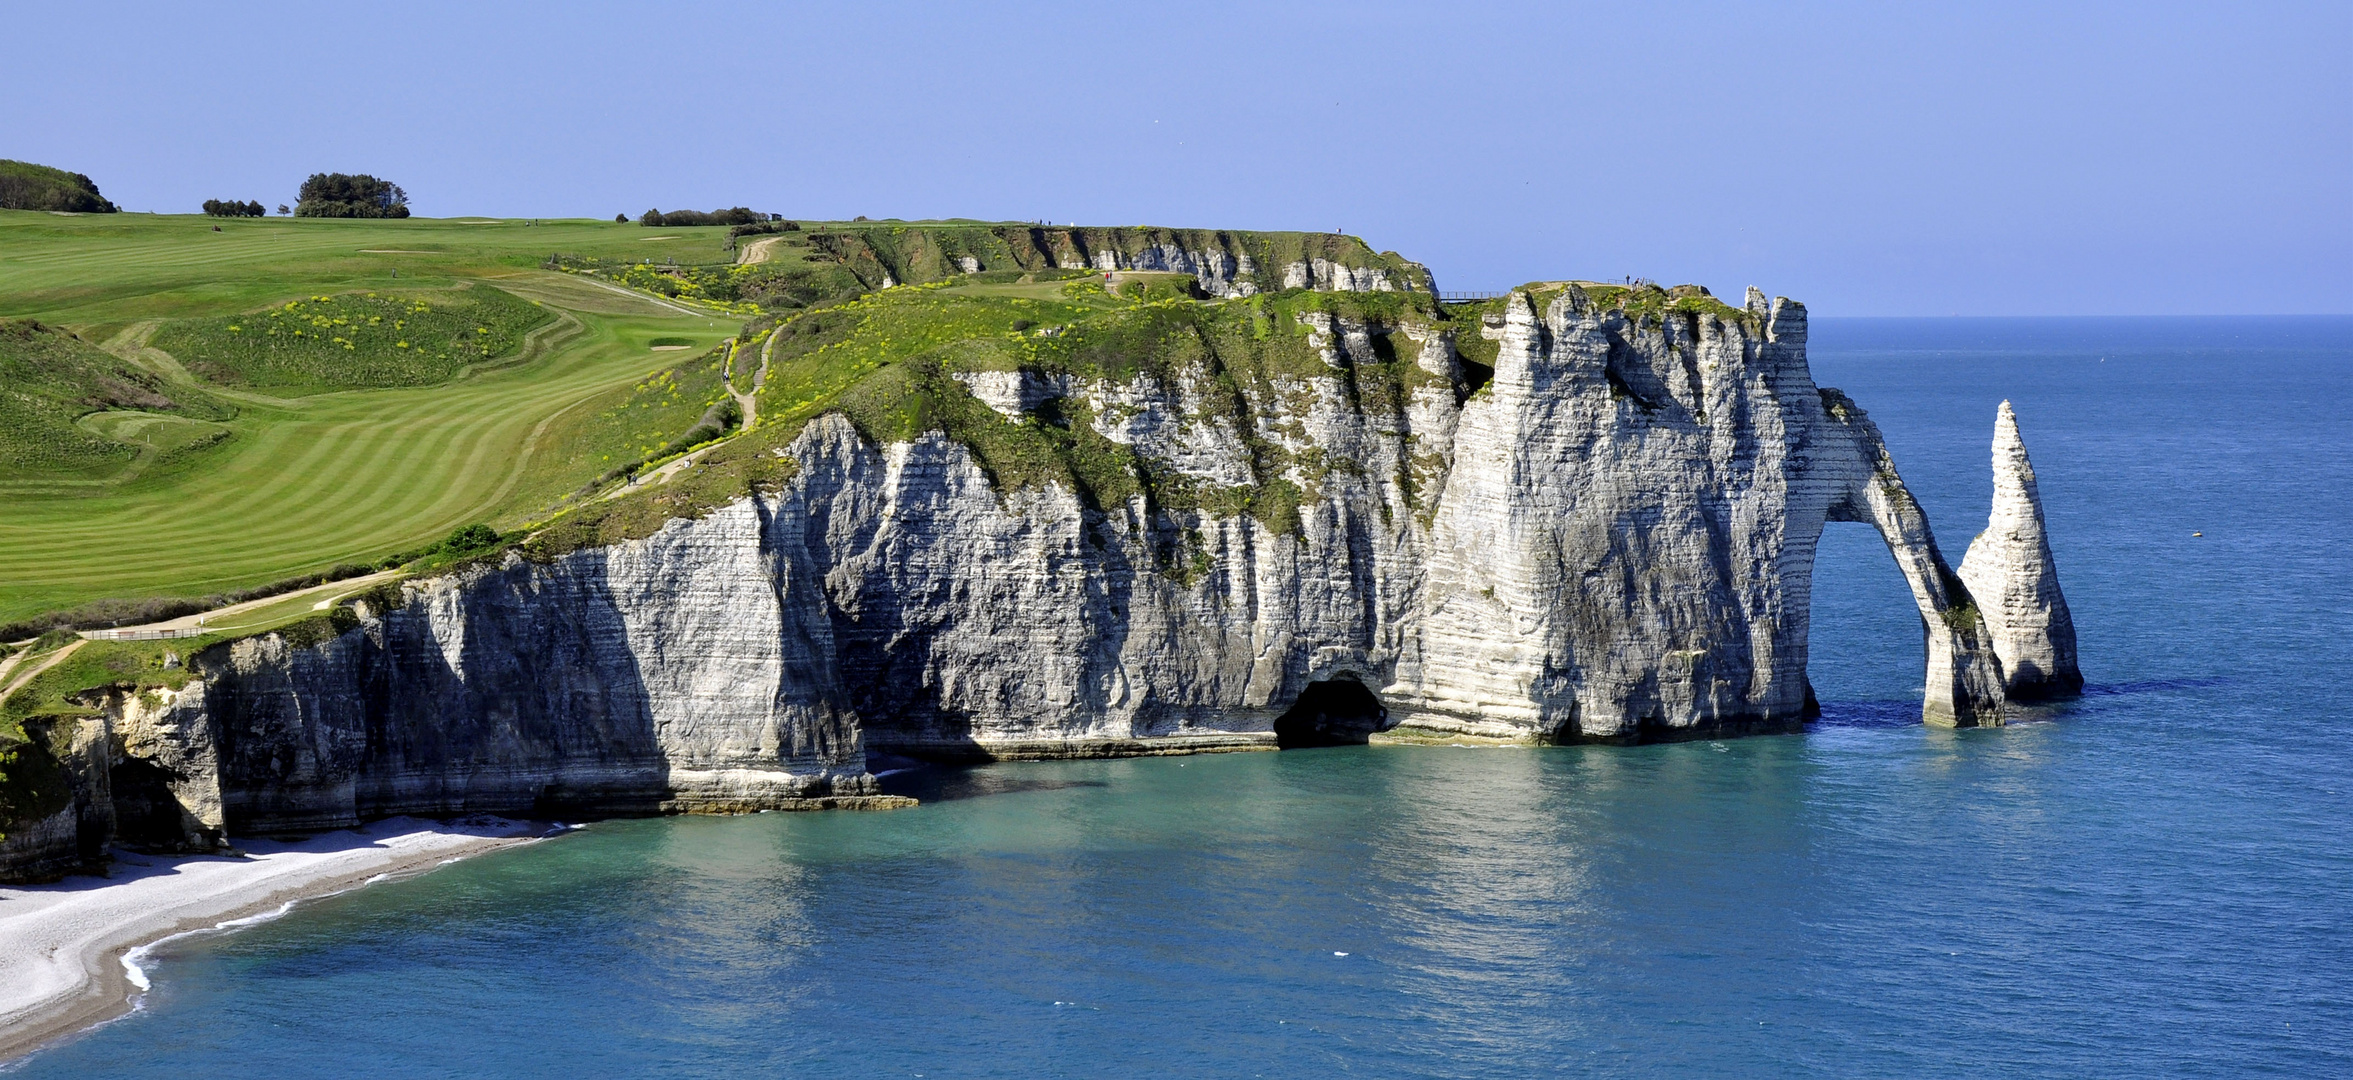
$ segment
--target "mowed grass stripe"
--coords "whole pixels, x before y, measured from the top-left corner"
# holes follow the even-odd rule
[[[409,506],[414,520],[438,524],[484,508],[497,486],[523,467],[495,470],[493,454],[520,459],[524,439],[558,395],[548,394],[508,403],[509,407],[485,417],[420,415],[389,426],[307,421],[275,427],[273,442],[307,443],[296,459],[261,470],[226,470],[237,477],[260,471],[269,478],[249,489],[218,491],[207,507],[183,507],[182,518],[207,524],[174,529],[181,541],[208,545],[246,536],[248,551],[259,557],[281,557],[359,538],[341,520],[372,505]],[[122,558],[121,569],[132,573],[176,567],[177,559]],[[27,554],[52,557],[80,539],[68,534],[51,545],[27,544]],[[295,508],[258,527],[250,516],[277,507]],[[278,452],[277,446],[262,446],[246,457],[253,462],[269,462]],[[1,577],[9,560],[0,557]]]
[[[391,496],[413,501],[416,490],[394,482],[437,483],[463,479],[463,469],[446,476],[429,475],[439,465],[464,458],[476,469],[493,436],[521,435],[540,416],[570,401],[609,390],[601,383],[584,389],[573,381],[539,389],[529,397],[487,402],[504,408],[487,416],[445,415],[425,410],[388,427],[381,419],[365,421],[303,419],[274,425],[220,470],[223,477],[240,480],[240,486],[219,488],[204,502],[190,503],[175,494],[169,506],[175,513],[199,520],[222,508],[223,503],[271,505],[293,501],[326,510],[344,509],[343,504],[320,501],[343,487],[346,499]],[[365,488],[345,483],[352,457],[399,462],[402,468]],[[116,524],[130,524],[165,507],[162,496],[138,500],[121,508]],[[453,434],[473,434],[482,445],[459,455],[444,445]],[[53,530],[68,542],[85,531],[78,522],[61,522]],[[290,448],[301,456],[287,459]],[[27,546],[40,551],[37,540]]]
[[[200,595],[414,548],[475,520],[510,528],[605,470],[598,460],[628,448],[556,445],[582,436],[576,413],[692,356],[648,353],[643,344],[651,336],[683,333],[707,344],[736,329],[721,320],[669,315],[616,316],[566,313],[516,356],[469,377],[439,387],[325,394],[288,401],[247,394],[232,440],[186,468],[94,494],[0,491],[0,618],[17,617],[102,596]],[[103,321],[81,325],[117,328],[183,313],[192,301],[169,282],[132,300],[76,305],[103,308]],[[368,287],[370,282],[269,287],[269,296],[205,299],[246,311],[289,297]],[[147,261],[142,272],[159,279],[176,263],[216,275],[233,249],[216,248],[207,255]],[[0,281],[24,278],[22,262],[0,270]],[[253,259],[284,258],[255,242]],[[630,433],[633,444],[676,432]],[[427,277],[403,272],[401,288]],[[7,215],[0,215],[0,242],[7,242]]]
[[[353,432],[339,431],[319,441],[298,467],[285,470],[285,480],[253,498],[234,500],[212,528],[180,528],[181,538],[208,543],[242,537],[255,555],[275,555],[288,550],[316,549],[321,542],[341,546],[367,542],[366,536],[338,526],[340,517],[376,504],[412,506],[411,517],[434,526],[482,509],[528,467],[526,440],[538,410],[517,410],[514,417],[471,427],[458,421],[432,425],[429,439],[410,429],[366,433],[369,437],[351,438]],[[295,507],[295,513],[279,514],[258,535],[247,515],[271,504]],[[389,475],[382,470],[392,448],[406,443],[403,466]],[[163,560],[123,559],[124,569],[151,569],[170,564]],[[492,468],[493,453],[513,458],[509,469]],[[374,474],[354,479],[358,466],[373,466]]]

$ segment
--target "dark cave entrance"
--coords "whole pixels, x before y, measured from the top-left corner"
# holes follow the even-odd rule
[[[1385,728],[1386,712],[1375,695],[1353,676],[1342,675],[1337,678],[1310,683],[1291,708],[1276,720],[1274,726],[1278,749],[1289,749],[1366,744],[1371,733]]]
[[[176,848],[188,841],[181,805],[171,788],[174,775],[146,758],[127,757],[109,770],[109,781],[116,818],[116,835],[123,843],[136,847]]]

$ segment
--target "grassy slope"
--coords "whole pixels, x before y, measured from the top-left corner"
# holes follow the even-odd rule
[[[202,393],[165,384],[165,380],[54,327],[29,320],[0,320],[0,474],[97,478],[117,473],[146,456],[158,456],[216,439],[226,430],[214,421],[228,419],[234,412]]]
[[[235,405],[230,439],[114,480],[20,471],[0,481],[0,621],[110,596],[203,595],[411,549],[475,520],[512,527],[603,472],[597,459],[677,433],[612,424],[567,427],[569,418],[610,409],[638,383],[695,355],[648,351],[654,337],[683,337],[706,347],[736,331],[735,320],[690,316],[533,267],[556,247],[625,255],[697,245],[696,258],[718,258],[725,230],[658,230],[679,239],[648,245],[643,228],[605,223],[471,224],[443,221],[238,221],[129,214],[81,218],[0,212],[0,315],[30,316],[115,345],[169,396],[192,386],[172,358],[126,346],[165,319],[235,316],[301,297],[352,291],[413,291],[481,281],[562,312],[516,358],[445,385],[277,397],[220,387],[214,397]],[[649,426],[675,423],[674,413],[646,409]],[[361,249],[391,249],[429,254],[367,254]]]

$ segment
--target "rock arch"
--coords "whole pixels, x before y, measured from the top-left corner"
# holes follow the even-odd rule
[[[1938,726],[1996,726],[2002,723],[2006,700],[2002,670],[1990,629],[1970,591],[1939,550],[1925,514],[1902,481],[1875,424],[1839,390],[1820,390],[1827,422],[1821,430],[1831,440],[1844,441],[1843,453],[1816,458],[1840,484],[1825,508],[1825,520],[1870,524],[1879,532],[1902,573],[1920,613],[1925,640],[1925,669],[1922,720]]]

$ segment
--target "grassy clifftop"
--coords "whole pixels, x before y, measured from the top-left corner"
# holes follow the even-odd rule
[[[741,258],[729,264],[699,262],[660,250],[624,260],[573,252],[557,252],[546,264],[679,299],[740,306],[742,313],[797,310],[837,302],[886,287],[968,279],[974,273],[1012,275],[1166,268],[1175,261],[1220,267],[1219,276],[1256,292],[1277,292],[1314,265],[1380,272],[1395,290],[1430,291],[1429,271],[1393,252],[1375,252],[1359,238],[1337,234],[1130,227],[1062,227],[962,222],[794,223],[755,226],[735,238]],[[647,242],[683,238],[687,230],[660,227]]]
[[[1278,396],[1277,381],[1335,375],[1316,349],[1306,315],[1317,312],[1392,327],[1409,323],[1447,329],[1457,321],[1429,294],[1283,292],[1220,302],[1170,296],[1165,275],[1143,275],[1113,291],[1092,280],[953,280],[883,291],[786,318],[760,341],[770,363],[755,429],[705,451],[697,466],[657,486],[573,510],[547,524],[523,549],[537,558],[648,535],[673,517],[694,516],[785,480],[787,467],[775,453],[818,416],[839,412],[875,443],[902,441],[936,430],[963,444],[1002,488],[1057,483],[1097,506],[1117,506],[1142,493],[1160,510],[1253,514],[1280,531],[1292,527],[1302,491],[1284,477],[1298,462],[1291,451],[1258,437],[1250,423],[1238,423],[1252,458],[1252,482],[1225,489],[1178,476],[1101,435],[1075,400],[1039,416],[1008,418],[977,399],[959,375],[1020,370],[1039,378],[1120,381],[1150,377],[1172,385],[1180,371],[1203,374],[1215,409],[1244,420],[1251,405]],[[1396,409],[1415,384],[1440,378],[1391,353],[1340,371],[1354,399]]]
[[[1142,227],[1075,227],[952,225],[833,227],[807,233],[806,246],[845,265],[871,287],[879,286],[886,275],[900,285],[948,280],[972,267],[982,270],[1124,269],[1165,250],[1220,257],[1248,270],[1237,275],[1263,293],[1282,289],[1286,267],[1321,260],[1351,267],[1378,268],[1389,272],[1401,287],[1428,290],[1427,271],[1394,253],[1376,253],[1356,237],[1330,233],[1260,232]]]

